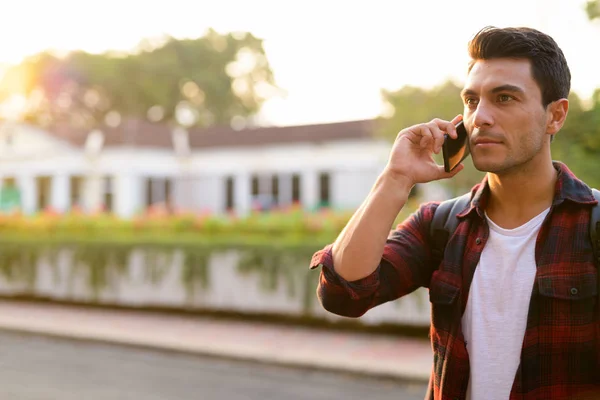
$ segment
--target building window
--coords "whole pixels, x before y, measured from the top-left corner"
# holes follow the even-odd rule
[[[321,173],[319,176],[319,207],[330,207],[330,173]]]
[[[14,178],[10,177],[11,178],[4,178],[2,187],[0,190],[0,212],[13,212],[21,208],[21,200],[20,191],[18,187]]]
[[[76,207],[83,207],[83,193],[84,177],[80,176],[70,176],[70,202],[71,208]]]
[[[164,203],[166,208],[170,211],[172,211],[172,203],[173,195],[172,197],[173,189],[173,183],[172,179],[165,179],[164,182]]]
[[[172,180],[168,178],[153,178],[146,178],[146,207],[155,206],[162,206],[167,210],[171,210],[172,190]]]
[[[234,178],[232,177],[227,177],[225,181],[225,209],[228,210],[233,210],[234,208]]]
[[[146,208],[151,206],[152,204],[152,180],[151,178],[147,178],[145,182],[145,204]]]
[[[274,205],[280,204],[279,203],[279,178],[277,175],[273,175],[271,181],[271,191],[272,201]]]
[[[38,210],[45,210],[50,206],[51,186],[52,181],[51,177],[47,176],[36,177],[36,181],[38,200],[37,204],[38,206]]]
[[[300,175],[296,174],[295,174],[293,175],[292,176],[292,201],[293,203],[297,203],[301,201],[300,196]]]
[[[260,180],[258,176],[257,175],[253,175],[251,178],[251,195],[254,197],[258,196],[260,193]]]
[[[109,176],[104,178],[104,183],[103,204],[105,212],[112,213],[114,204],[113,205],[114,197],[114,178]]]
[[[275,204],[274,190],[279,191],[277,177],[265,174],[261,175],[253,175],[251,179],[251,186],[252,206],[254,210],[268,211],[274,207],[276,203]]]

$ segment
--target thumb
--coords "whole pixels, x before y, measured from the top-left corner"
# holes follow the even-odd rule
[[[458,173],[464,169],[464,164],[461,163],[455,167],[455,169],[450,172],[445,172],[444,166],[438,166],[439,176],[438,180],[439,179],[448,179],[453,177],[458,174]]]

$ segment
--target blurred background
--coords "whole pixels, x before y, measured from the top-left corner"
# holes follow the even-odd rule
[[[428,293],[420,290],[352,321],[323,312],[314,295],[319,272],[307,270],[311,255],[335,238],[367,194],[386,162],[392,142],[401,128],[437,117],[449,119],[462,112],[460,93],[468,64],[467,41],[484,26],[529,26],[551,34],[565,53],[573,76],[569,119],[552,145],[553,157],[562,161],[591,186],[600,188],[600,21],[600,0],[516,0],[392,2],[383,0],[278,2],[241,0],[148,2],[107,0],[101,3],[21,0],[2,7],[0,55],[0,296],[13,304],[42,304],[49,301],[62,307],[87,306],[156,312],[165,315],[185,312],[188,318],[213,318],[335,330],[426,341],[429,322]],[[223,381],[207,378],[199,388],[172,381],[163,384],[179,388],[155,398],[266,398],[306,398],[300,384],[293,383],[296,371],[284,379],[274,375],[233,392],[219,392],[236,367],[222,366],[206,374],[225,377]],[[442,200],[465,192],[484,177],[467,161],[465,171],[452,180],[416,186],[397,223],[425,201]],[[367,382],[360,390],[352,386],[345,396],[380,393],[383,398],[422,398],[424,382],[411,387],[394,382]],[[45,365],[33,356],[15,375],[10,398],[71,398],[64,392],[41,391],[44,395],[23,394],[20,383],[40,374],[31,365]],[[67,344],[4,336],[15,349],[35,347],[72,366]],[[353,379],[333,377],[311,384],[330,388],[310,394],[314,398],[338,398]],[[140,375],[140,388],[85,398],[149,398],[147,377],[160,373],[150,368]],[[89,348],[77,351],[99,361],[96,371],[110,371],[111,353]],[[99,387],[86,380],[75,392],[93,393]],[[245,375],[243,368],[231,376]]]

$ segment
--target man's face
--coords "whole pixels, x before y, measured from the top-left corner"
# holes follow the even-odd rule
[[[464,121],[470,138],[471,154],[475,167],[481,171],[496,173],[508,172],[526,164],[540,154],[544,144],[550,137],[546,134],[547,114],[542,104],[541,91],[532,76],[530,60],[525,59],[494,59],[476,61],[467,78],[462,94],[464,105]]]

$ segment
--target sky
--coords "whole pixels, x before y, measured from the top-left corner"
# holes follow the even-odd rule
[[[277,85],[283,89],[281,95],[268,101],[262,108],[261,119],[265,124],[288,125],[332,122],[377,117],[382,111],[380,89],[395,90],[405,85],[432,87],[450,78],[462,85],[468,60],[466,43],[483,26],[527,26],[539,29],[553,36],[567,57],[572,75],[572,89],[585,99],[600,85],[600,52],[596,50],[600,39],[600,22],[588,22],[584,9],[585,0],[425,0],[417,1],[391,0],[347,1],[327,0],[277,1],[258,0],[168,1],[106,0],[98,2],[62,0],[50,1],[21,0],[3,5],[0,34],[0,63],[17,63],[25,56],[47,49],[62,51],[80,49],[90,52],[133,49],[143,38],[156,38],[166,34],[179,38],[198,38],[210,27],[220,32],[247,31],[262,39]]]

